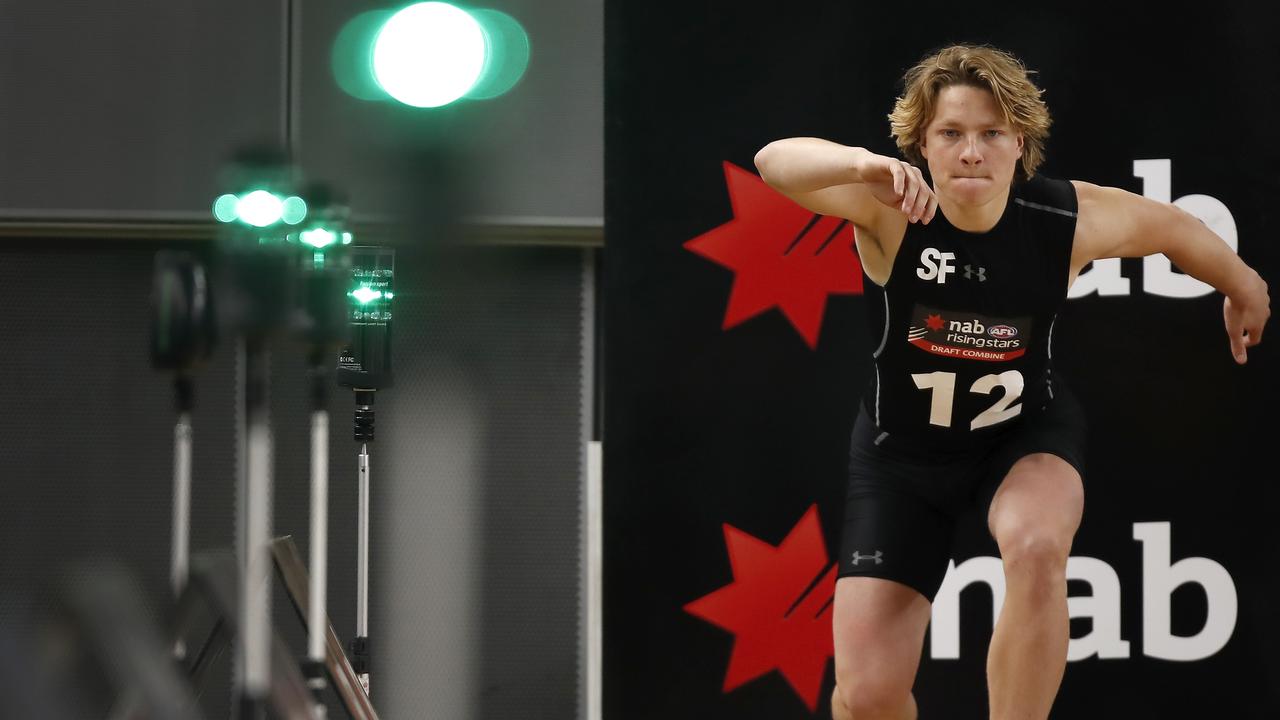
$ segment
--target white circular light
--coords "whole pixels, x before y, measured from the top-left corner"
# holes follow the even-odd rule
[[[280,221],[283,210],[283,204],[280,198],[264,190],[258,190],[248,194],[239,201],[237,209],[237,216],[243,221],[256,227],[265,227]]]
[[[396,100],[415,107],[439,107],[461,98],[475,85],[484,67],[486,48],[484,33],[479,23],[468,13],[454,6],[439,2],[426,2],[410,6],[396,13],[386,23],[376,39],[373,54],[374,75],[381,87]]]
[[[329,230],[322,228],[316,228],[300,233],[300,237],[301,241],[318,249],[326,247],[337,240],[337,235]]]

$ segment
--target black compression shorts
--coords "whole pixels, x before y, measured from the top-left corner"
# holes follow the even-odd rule
[[[909,585],[931,601],[940,587],[950,561],[957,518],[968,512],[981,511],[984,528],[988,508],[1001,482],[1017,460],[1033,453],[1051,453],[1069,462],[1083,477],[1087,427],[1081,406],[1066,388],[1056,383],[1054,397],[1039,412],[1018,421],[1016,425],[981,447],[957,452],[937,453],[891,435],[875,442],[882,434],[864,410],[860,411],[852,433],[849,478],[841,541],[839,577],[862,576],[885,578]]]

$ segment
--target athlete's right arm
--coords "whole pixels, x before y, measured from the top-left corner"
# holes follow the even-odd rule
[[[936,199],[919,169],[903,161],[875,154],[862,148],[846,146],[818,138],[796,137],[770,142],[755,155],[755,164],[765,182],[803,207],[816,213],[846,218],[878,235],[885,218],[885,209],[895,210],[910,221],[930,222],[936,210]]]
[[[886,284],[908,222],[920,221],[926,224],[935,216],[937,201],[918,168],[896,159],[878,155],[861,148],[845,146],[817,138],[799,137],[774,141],[759,151],[755,158],[757,168],[766,183],[801,206],[816,213],[849,219],[857,226],[856,242],[863,269],[874,282],[882,286]]]

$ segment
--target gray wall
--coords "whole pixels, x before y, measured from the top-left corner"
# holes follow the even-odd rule
[[[284,102],[281,51],[283,15],[275,3],[258,0],[133,0],[127,3],[105,3],[82,0],[6,0],[0,4],[0,217],[115,218],[208,217],[223,157],[237,144],[253,138],[281,138]]]

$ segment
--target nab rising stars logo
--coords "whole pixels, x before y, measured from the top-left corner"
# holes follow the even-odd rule
[[[853,225],[846,219],[815,214],[769,187],[759,176],[725,161],[724,168],[734,219],[683,244],[686,249],[734,271],[735,278],[722,329],[727,330],[771,309],[778,308],[811,349],[816,347],[829,294],[863,294],[862,268],[855,249]]]

